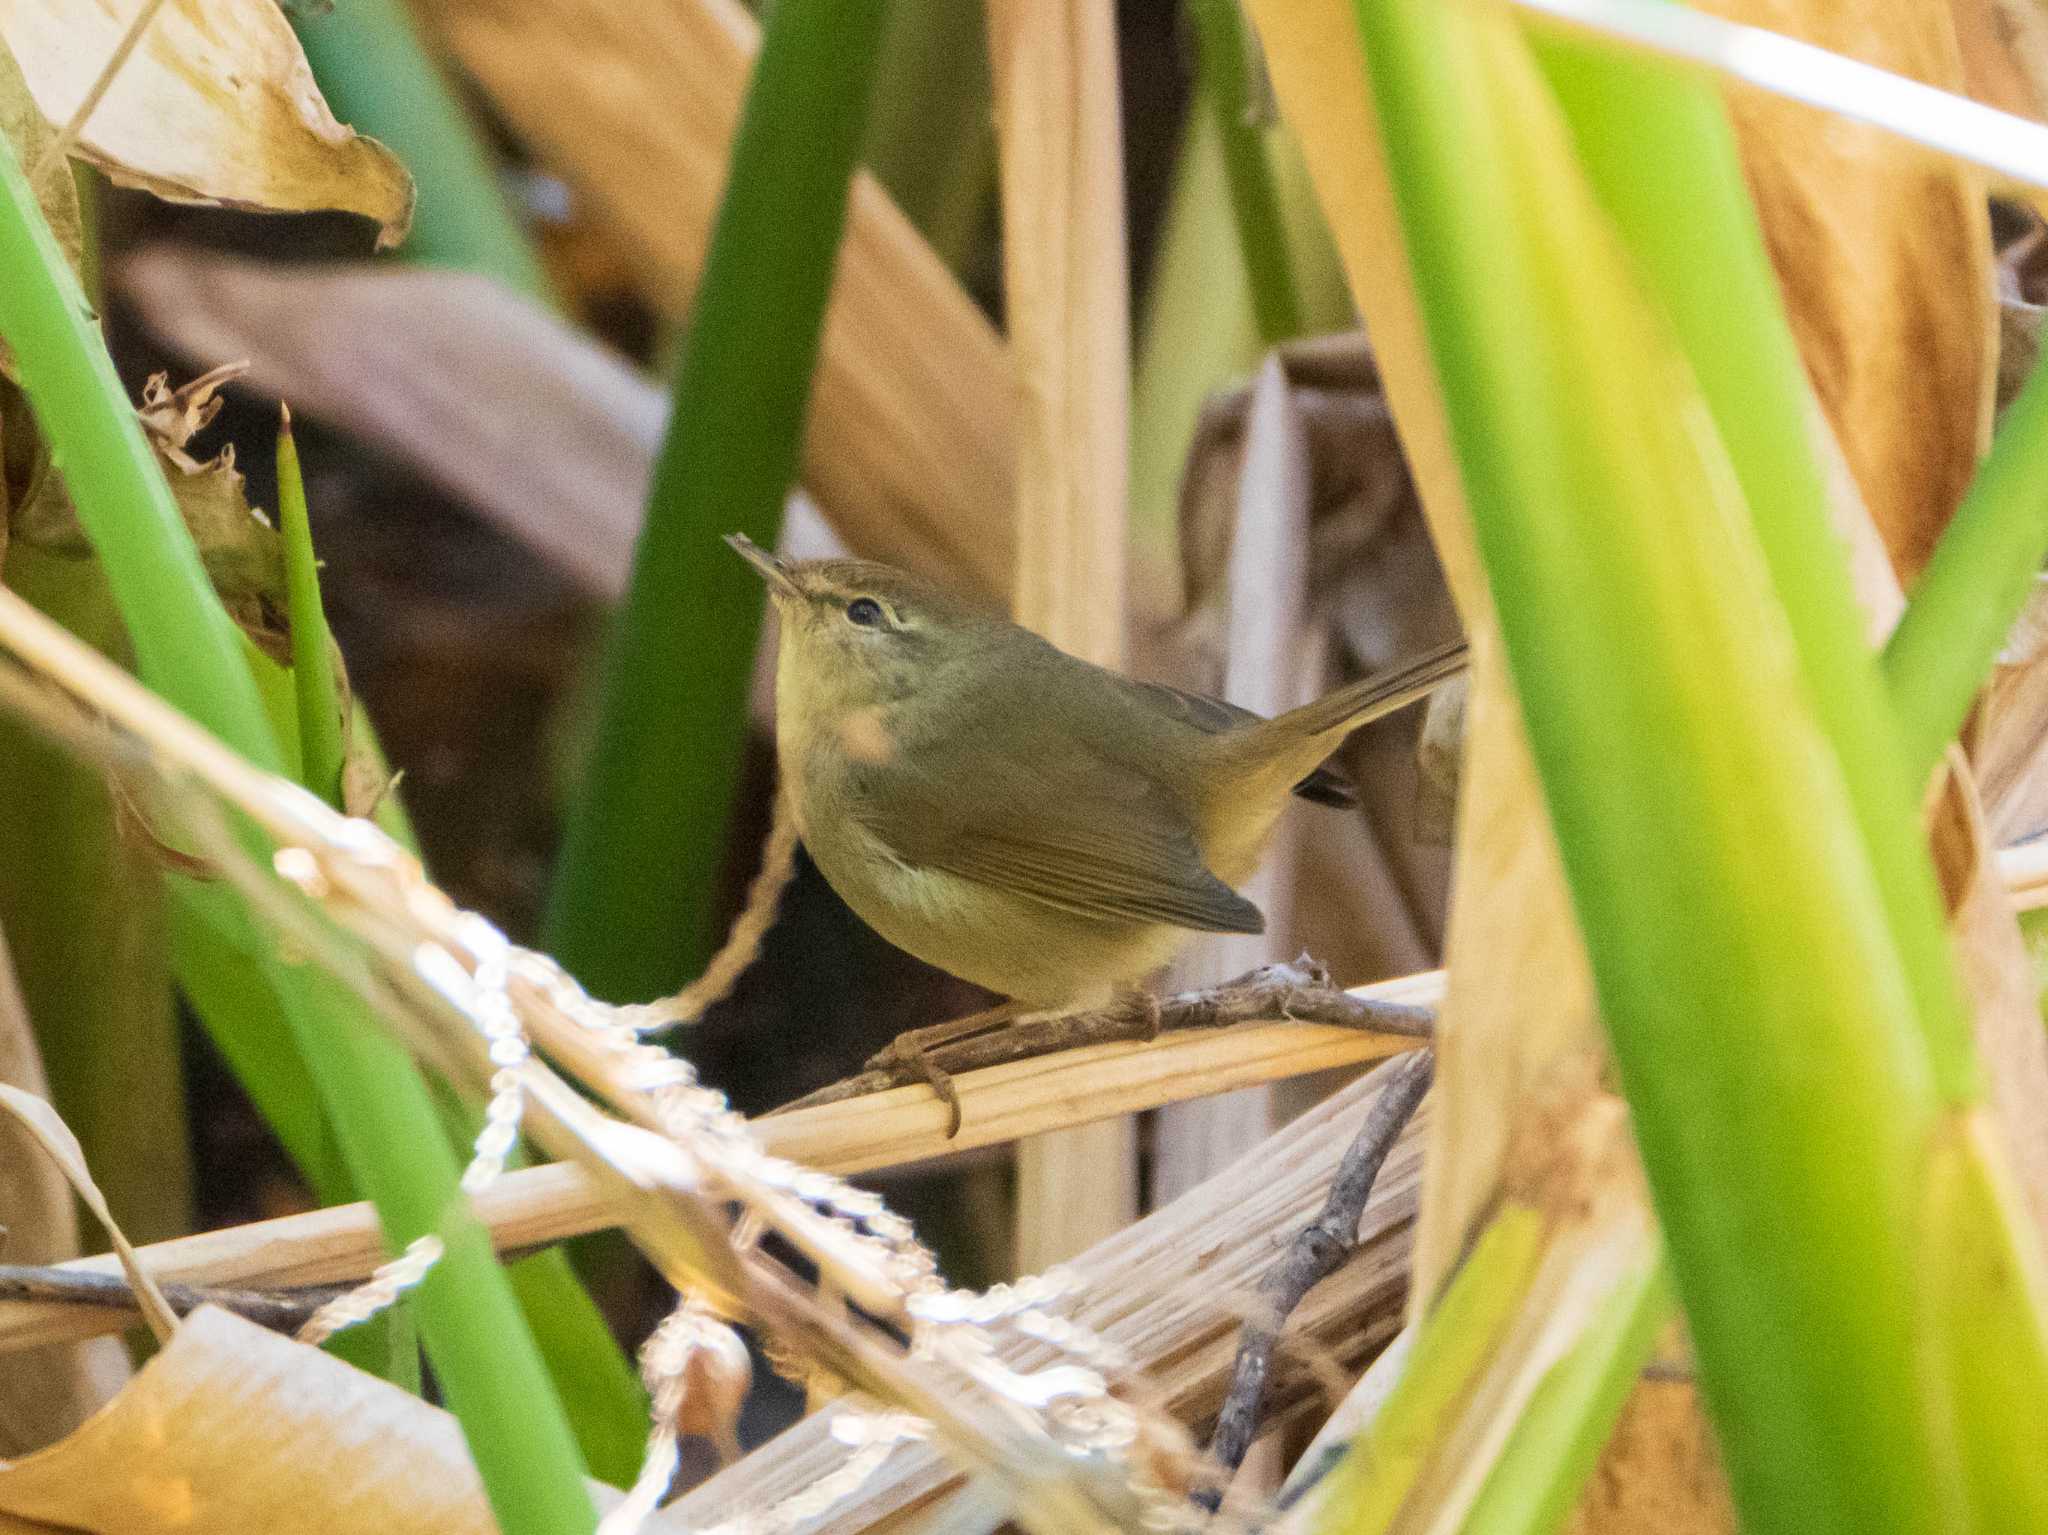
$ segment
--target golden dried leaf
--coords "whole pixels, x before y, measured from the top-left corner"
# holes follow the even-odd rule
[[[1973,98],[2019,115],[2040,117],[2048,100],[2048,13],[2037,0],[1952,0],[1952,11],[1963,63],[1965,92]]]
[[[413,193],[409,176],[388,149],[337,122],[321,96],[295,35],[273,0],[167,0],[85,124],[74,152],[122,185],[139,187],[167,200],[273,211],[342,210],[377,221],[380,247],[397,244],[409,225]],[[67,0],[0,0],[0,31],[46,121],[66,125],[86,99],[144,0],[89,5]]]
[[[495,1528],[457,1426],[450,1415],[314,1349],[207,1306],[188,1316],[171,1341],[97,1418],[49,1449],[0,1468],[0,1530],[11,1516],[36,1530],[51,1528],[105,1535],[159,1535],[200,1530],[262,1530],[270,1535],[486,1535]]]
[[[850,548],[994,598],[1007,592],[1013,567],[1016,386],[995,330],[871,176],[860,172],[851,186],[843,244],[821,342],[806,431],[803,483]],[[685,317],[698,279],[758,38],[757,22],[737,0],[647,6],[634,0],[428,0],[419,10],[543,161],[566,178],[616,240],[647,299],[671,318]]]

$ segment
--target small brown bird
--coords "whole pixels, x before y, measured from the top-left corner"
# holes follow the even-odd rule
[[[1323,804],[1352,804],[1349,785],[1321,765],[1352,730],[1424,696],[1466,664],[1463,642],[1443,646],[1395,672],[1357,682],[1270,721],[1214,698],[1133,680],[1066,654],[1025,629],[975,608],[916,576],[863,560],[783,562],[737,534],[727,541],[765,577],[781,624],[776,713],[780,770],[802,841],[834,890],[886,940],[947,972],[1034,1007],[1093,1005],[1165,963],[1195,931],[1259,933],[1262,913],[1230,887],[1252,873],[1291,792]]]

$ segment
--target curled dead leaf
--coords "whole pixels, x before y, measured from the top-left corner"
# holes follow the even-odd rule
[[[178,1530],[265,1530],[271,1535],[347,1532],[351,1535],[483,1535],[495,1528],[457,1425],[449,1415],[328,1355],[210,1306],[190,1315],[175,1336],[97,1418],[46,1451],[0,1467],[0,1526],[52,1527],[105,1535],[165,1535]]]
[[[145,385],[136,416],[159,450],[177,454],[186,467],[195,468],[199,466],[185,454],[192,438],[214,420],[223,404],[219,389],[248,370],[247,360],[221,364],[174,390],[169,386],[167,373],[160,372],[151,376]]]
[[[141,188],[167,200],[272,211],[344,210],[378,223],[380,248],[398,244],[409,226],[413,196],[411,180],[392,152],[338,122],[326,106],[291,26],[272,0],[166,0],[80,130],[75,152],[119,184]],[[42,115],[49,123],[67,124],[92,92],[144,0],[84,6],[63,0],[0,0],[0,30]]]

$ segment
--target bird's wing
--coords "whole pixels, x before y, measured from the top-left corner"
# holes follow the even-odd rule
[[[1020,757],[994,760],[934,743],[913,754],[916,761],[881,764],[849,785],[857,819],[895,856],[911,866],[935,869],[1083,916],[1164,923],[1204,931],[1255,933],[1263,931],[1263,916],[1205,866],[1189,827],[1157,786],[1130,770],[1108,763],[1063,733]]]
[[[1114,679],[1138,702],[1170,718],[1179,720],[1206,734],[1220,734],[1231,729],[1262,722],[1263,716],[1223,700],[1159,683],[1118,676]],[[1315,768],[1291,790],[1302,799],[1337,808],[1352,808],[1358,803],[1355,788],[1342,771],[1327,764]]]

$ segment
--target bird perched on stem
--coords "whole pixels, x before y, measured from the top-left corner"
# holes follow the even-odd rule
[[[780,774],[801,839],[834,891],[886,940],[947,972],[1035,1008],[1091,1007],[1164,964],[1194,932],[1262,932],[1262,913],[1231,887],[1252,873],[1291,794],[1326,804],[1351,804],[1348,785],[1321,765],[1353,730],[1424,696],[1466,664],[1462,641],[1269,720],[1212,698],[1127,678],[1064,653],[1028,631],[894,568],[855,559],[786,563],[736,534],[727,541],[765,578],[780,624],[776,714]]]

